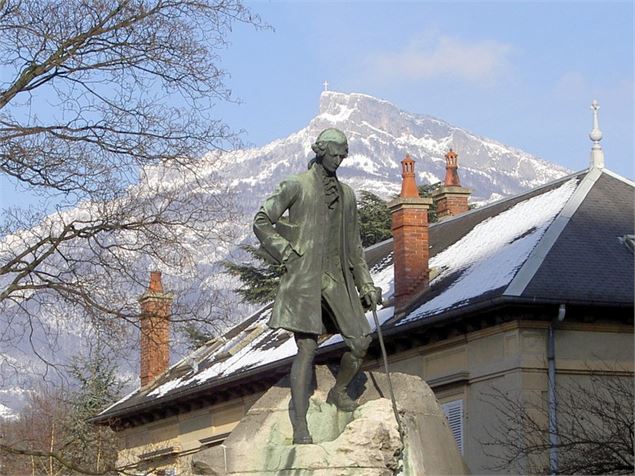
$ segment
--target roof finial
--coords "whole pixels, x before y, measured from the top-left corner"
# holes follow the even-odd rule
[[[324,88],[324,91],[328,91],[328,88],[329,84],[327,80],[325,80],[323,84]]]
[[[590,167],[600,168],[604,168],[604,155],[600,141],[602,138],[602,133],[599,127],[598,114],[600,107],[597,99],[592,101],[591,109],[593,112],[593,128],[589,135],[590,138],[593,142],[591,154]]]

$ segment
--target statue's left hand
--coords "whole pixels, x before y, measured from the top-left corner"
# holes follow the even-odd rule
[[[383,303],[382,295],[382,291],[380,287],[372,287],[361,296],[361,301],[363,306],[365,310],[376,310],[378,305]]]

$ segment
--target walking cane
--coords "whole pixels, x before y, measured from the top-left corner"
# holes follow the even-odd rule
[[[388,361],[382,334],[381,328],[377,314],[375,305],[373,305],[372,310],[382,354],[385,372],[386,374],[393,411],[396,419],[400,436],[403,442],[404,432],[399,415],[396,403],[396,401],[392,384],[388,366]]]

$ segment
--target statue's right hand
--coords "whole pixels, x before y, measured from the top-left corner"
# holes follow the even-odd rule
[[[378,305],[383,304],[382,291],[380,287],[371,286],[361,297],[362,305],[365,310],[376,310]]]

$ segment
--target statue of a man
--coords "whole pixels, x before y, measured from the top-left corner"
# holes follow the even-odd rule
[[[281,278],[269,325],[273,328],[282,328],[294,332],[298,351],[292,365],[290,379],[291,384],[293,440],[295,444],[312,444],[306,421],[310,395],[313,362],[319,336],[324,333],[340,333],[349,350],[343,354],[335,385],[329,392],[327,401],[346,411],[354,411],[356,403],[347,393],[348,385],[358,372],[371,340],[370,327],[364,316],[363,308],[371,309],[381,302],[381,290],[375,287],[364,258],[360,236],[355,197],[351,188],[338,180],[336,170],[349,152],[345,135],[337,129],[327,129],[320,133],[312,148],[316,155],[309,163],[309,171],[287,178],[264,203],[254,218],[254,231],[261,243],[261,248],[273,261],[284,265],[286,271]]]

